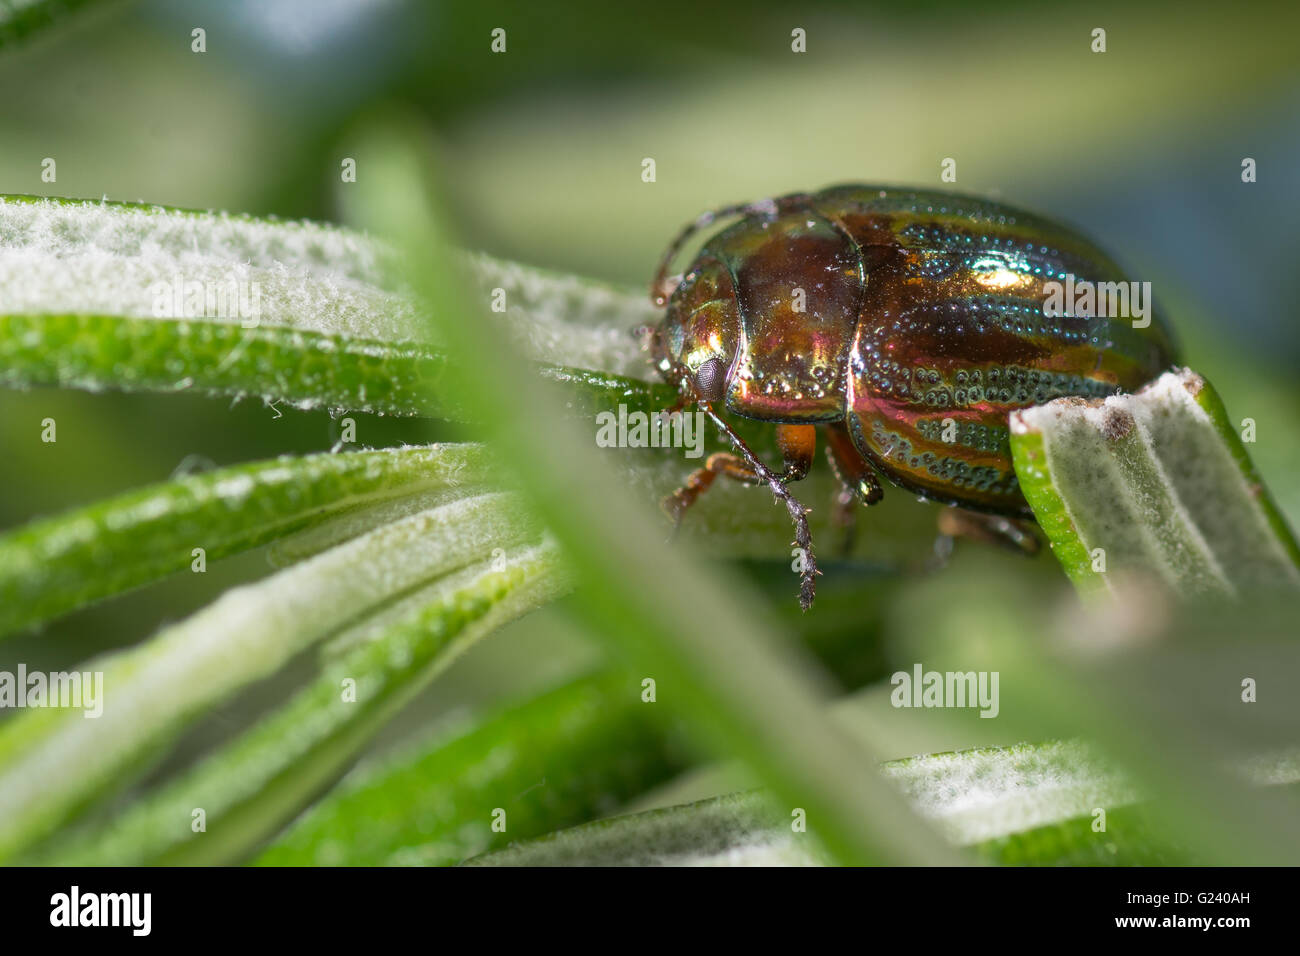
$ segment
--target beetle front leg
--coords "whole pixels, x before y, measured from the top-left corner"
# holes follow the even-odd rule
[[[675,534],[687,510],[709,489],[719,475],[726,475],[735,480],[752,484],[761,484],[761,480],[744,460],[729,453],[719,452],[709,456],[704,466],[689,474],[682,486],[661,500],[661,507],[673,521]]]
[[[663,499],[662,506],[678,527],[684,513],[713,483],[720,474],[745,483],[769,485],[776,497],[785,504],[795,526],[794,546],[801,550],[805,559],[801,579],[800,602],[802,609],[808,610],[815,595],[815,579],[818,574],[807,518],[808,510],[784,487],[788,483],[802,479],[808,473],[815,451],[816,431],[813,425],[777,425],[777,440],[785,461],[782,473],[772,473],[708,404],[703,404],[703,409],[745,457],[722,453],[711,455],[704,467],[692,473],[682,488]]]
[[[673,519],[675,527],[679,525],[685,513],[720,475],[747,484],[763,484],[767,482],[745,458],[729,453],[719,452],[710,456],[703,467],[691,473],[681,487],[662,500],[661,504],[666,513]],[[783,454],[783,471],[775,475],[783,483],[798,481],[806,476],[815,456],[816,431],[813,425],[777,425],[776,430],[777,443]]]

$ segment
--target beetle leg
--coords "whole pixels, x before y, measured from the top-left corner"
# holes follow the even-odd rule
[[[816,429],[815,425],[779,424],[776,428],[776,440],[783,456],[784,471],[779,477],[783,483],[799,481],[806,477],[815,457],[816,441]]]
[[[729,453],[719,452],[709,456],[704,466],[689,474],[682,486],[661,501],[662,508],[674,522],[674,529],[680,525],[685,513],[703,493],[707,491],[721,473],[736,480],[753,484],[762,483],[760,479],[743,459]]]
[[[1031,523],[1007,517],[977,512],[955,507],[942,509],[937,517],[940,534],[950,538],[965,537],[996,544],[1031,556],[1037,554],[1041,547],[1039,539],[1032,529]]]
[[[691,473],[682,486],[662,501],[663,508],[674,521],[675,525],[679,525],[686,511],[710,487],[719,475],[747,484],[764,484],[769,480],[760,474],[745,459],[733,454],[719,452],[710,456],[703,467]],[[783,471],[774,475],[782,484],[801,480],[805,477],[815,456],[816,430],[814,425],[783,425],[776,426],[777,443],[783,454],[784,464]]]
[[[827,426],[828,457],[834,474],[854,500],[868,506],[877,502],[883,497],[883,490],[873,468],[854,445],[846,427],[838,422]]]
[[[833,472],[841,486],[835,497],[832,515],[833,524],[841,530],[841,553],[846,556],[852,552],[855,543],[857,522],[857,504],[868,506],[883,498],[883,490],[874,470],[857,450],[844,425],[838,423],[827,426],[827,457]]]
[[[684,513],[721,473],[744,483],[767,484],[775,495],[787,508],[795,527],[795,539],[791,544],[800,549],[804,557],[801,575],[800,604],[804,611],[810,607],[815,595],[815,577],[821,573],[817,568],[807,518],[808,510],[786,489],[786,483],[799,480],[807,474],[815,451],[816,431],[813,425],[777,425],[778,443],[786,460],[784,470],[777,474],[767,468],[748,446],[712,408],[706,401],[699,405],[739,452],[740,456],[723,453],[711,455],[704,467],[692,473],[682,487],[661,501],[663,507],[678,527]]]

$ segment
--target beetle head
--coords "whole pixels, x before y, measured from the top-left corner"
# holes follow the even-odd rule
[[[649,346],[655,365],[668,381],[682,388],[690,385],[699,398],[711,402],[721,401],[739,345],[740,331],[740,311],[730,272],[719,260],[707,258],[698,261],[671,295],[663,324],[652,330]]]

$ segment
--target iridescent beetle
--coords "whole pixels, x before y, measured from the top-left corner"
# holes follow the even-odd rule
[[[718,475],[767,486],[789,509],[806,562],[800,593],[801,606],[810,607],[818,574],[804,507],[785,486],[806,476],[814,455],[817,426],[824,426],[830,462],[843,487],[840,505],[873,504],[884,495],[876,474],[909,491],[965,509],[947,525],[1036,549],[1037,539],[1015,520],[1032,516],[1011,465],[1008,412],[1063,396],[1099,397],[1145,385],[1174,361],[1174,340],[1159,314],[1146,324],[1121,316],[1059,315],[1045,308],[1053,283],[1119,283],[1127,279],[1111,259],[1087,240],[1048,220],[988,201],[963,195],[847,185],[715,210],[692,222],[665,252],[651,290],[655,303],[668,306],[663,324],[647,330],[648,347],[661,374],[682,391],[680,406],[695,402],[731,440],[738,454],[715,453],[663,505],[677,521]],[[770,470],[720,417],[716,403],[735,415],[775,423],[784,469]],[[673,261],[691,235],[726,217],[740,219],[707,241],[684,276],[669,276]]]

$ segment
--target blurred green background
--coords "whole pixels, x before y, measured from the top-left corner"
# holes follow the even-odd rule
[[[850,180],[940,188],[940,161],[956,159],[958,190],[983,194],[1076,224],[1152,287],[1183,341],[1186,362],[1217,385],[1234,419],[1254,418],[1259,439],[1249,449],[1293,526],[1300,518],[1300,335],[1293,295],[1300,198],[1293,158],[1300,153],[1300,67],[1293,48],[1300,8],[1290,3],[1192,8],[1184,4],[852,3],[771,4],[429,3],[394,0],[184,0],[106,4],[0,58],[0,191],[143,201],[289,217],[340,218],[340,160],[355,157],[360,178],[372,167],[357,131],[376,110],[395,103],[425,116],[444,156],[448,193],[467,243],[504,257],[643,287],[679,225],[708,207]],[[190,397],[99,395],[37,390],[0,393],[0,529],[168,476],[178,469],[330,448],[339,434],[331,415]],[[56,623],[45,636],[10,641],[0,661],[54,667],[125,643],[190,612],[235,582],[267,571],[261,552],[227,561]],[[556,610],[528,619],[471,652],[426,706],[438,713],[553,680],[589,657]],[[879,629],[889,574],[848,570],[825,583],[822,620],[842,629],[818,638],[819,618],[789,619],[828,653]],[[359,441],[372,446],[466,434],[437,424],[357,416]],[[918,554],[930,547],[932,509],[895,490],[884,506],[915,539]],[[1030,587],[1065,588],[1052,560],[1008,564]],[[268,685],[231,704],[200,733],[228,734]],[[875,677],[883,666],[875,649],[837,667],[848,684]],[[750,568],[759,581],[786,581],[784,537],[773,539],[773,563]],[[45,416],[60,422],[57,445],[37,440]],[[57,183],[40,181],[42,158],[57,159]],[[1258,162],[1258,182],[1241,182],[1242,158]],[[207,52],[191,53],[191,30],[205,29]],[[506,53],[490,52],[492,29],[506,30]],[[807,53],[791,52],[792,29],[806,30]],[[779,585],[764,587],[782,611],[792,603]],[[1090,52],[1095,27],[1106,29],[1106,53]],[[656,160],[656,182],[642,182],[642,159]],[[954,575],[984,564],[958,561]]]

